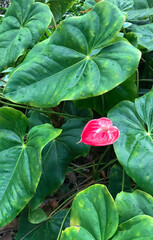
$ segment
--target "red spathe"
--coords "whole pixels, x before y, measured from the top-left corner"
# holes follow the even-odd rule
[[[98,119],[94,119],[88,122],[84,128],[81,135],[81,141],[79,142],[82,142],[88,145],[95,146],[104,146],[112,144],[119,139],[120,132],[117,127],[113,126],[112,122],[110,119],[106,118],[100,118]]]

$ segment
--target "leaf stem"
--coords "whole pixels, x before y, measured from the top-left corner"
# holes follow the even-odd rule
[[[62,222],[59,232],[57,239],[58,240],[60,240],[61,234],[63,227],[65,221],[71,209],[72,208],[69,208]]]
[[[137,67],[136,73],[136,77],[137,89],[137,96],[139,93],[139,71]]]
[[[87,119],[73,115],[65,113],[56,112],[52,110],[43,110],[33,107],[26,106],[12,103],[5,102],[1,100],[0,99],[0,103],[3,104],[7,105],[11,107],[14,107],[26,109],[35,111],[47,114],[52,114],[61,116],[65,118],[74,118],[81,119],[85,121],[89,121],[91,119]],[[0,96],[0,98],[6,99],[4,98]]]
[[[125,178],[125,172],[123,168],[122,181],[122,191],[124,191]]]

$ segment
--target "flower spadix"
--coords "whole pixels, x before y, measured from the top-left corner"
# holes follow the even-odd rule
[[[112,144],[119,138],[120,132],[118,128],[114,126],[111,120],[107,118],[101,118],[97,119],[94,119],[89,121],[84,128],[81,135],[81,139],[80,142],[82,142],[88,145],[95,146],[104,146]]]

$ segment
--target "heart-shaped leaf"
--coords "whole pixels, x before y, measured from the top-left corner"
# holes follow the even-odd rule
[[[120,223],[124,222],[135,216],[140,215],[148,215],[152,217],[153,217],[153,197],[150,195],[142,191],[138,190],[137,190],[132,193],[122,192],[118,194],[115,200],[115,202],[116,202],[119,214]]]
[[[119,161],[122,165],[130,177],[143,189],[148,193],[153,194],[153,174],[152,176],[153,168],[153,160],[152,156],[153,152],[153,107],[152,109],[153,103],[153,91],[152,91],[140,98],[136,99],[135,103],[133,103],[128,101],[124,101],[119,104],[111,110],[108,114],[108,116],[119,129],[120,131],[120,137],[114,145],[115,151]]]
[[[83,239],[81,235],[85,233],[86,239],[102,240],[106,240],[111,238],[115,232],[118,226],[118,214],[115,202],[114,201],[107,189],[104,185],[97,184],[92,186],[91,186],[77,194],[73,201],[72,206],[70,221],[70,225],[73,226],[78,226],[77,228],[72,228],[72,230],[70,230],[70,239],[72,239],[71,235],[73,230],[74,229],[75,235],[77,240],[82,239]],[[69,238],[69,230],[66,230],[66,234],[68,240]],[[79,229],[81,230],[82,234],[76,234],[77,232],[79,233]],[[66,239],[64,236],[64,238],[61,239]],[[64,235],[65,236],[65,233],[63,233]],[[68,236],[67,234],[68,231]]]
[[[44,146],[51,140],[58,136],[61,132],[61,130],[53,128],[50,124],[46,124],[39,126],[33,127],[28,133],[26,142],[23,141],[26,136],[27,120],[25,116],[20,112],[14,109],[6,107],[2,107],[0,110],[0,176],[0,226],[6,225],[9,222],[21,211],[33,196],[36,190],[41,174],[41,152]]]
[[[153,218],[149,216],[143,215],[139,216],[137,216],[133,218],[126,222],[122,223],[119,227],[119,229],[115,235],[112,239],[113,240],[136,240],[134,239],[143,240],[152,240],[153,238]]]
[[[32,48],[37,41],[38,41],[45,31],[51,20],[51,14],[48,6],[44,4],[40,3],[35,3],[34,0],[14,0],[9,7],[1,25],[0,26],[0,49],[1,54],[0,65],[0,72],[10,66],[13,66],[19,56],[23,55],[27,49]]]
[[[49,42],[45,49],[35,58],[24,64],[11,74],[10,78],[6,86],[4,92],[7,98],[15,102],[45,107],[56,106],[60,101],[67,100],[81,99],[99,95],[110,90],[124,81],[134,72],[138,64],[140,57],[140,52],[130,44],[124,41],[116,42],[112,43],[120,30],[124,21],[124,16],[116,6],[108,2],[103,2],[97,3],[91,11],[83,16],[75,18],[69,18],[60,23],[54,33],[50,38]]]
[[[49,143],[44,149],[42,154],[43,162],[43,166],[42,175],[35,195],[30,204],[31,208],[34,209],[38,207],[41,204],[45,197],[56,191],[61,185],[63,183],[68,166],[72,160],[80,156],[85,156],[88,152],[90,147],[83,144],[76,144],[79,142],[82,130],[85,124],[86,123],[80,120],[72,119],[66,122],[62,127],[62,134],[58,137]]]

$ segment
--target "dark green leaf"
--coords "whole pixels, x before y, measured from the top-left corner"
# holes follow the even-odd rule
[[[49,220],[43,223],[38,225],[34,224],[31,224],[28,220],[28,210],[26,209],[21,213],[18,226],[18,232],[15,238],[15,240],[21,240],[21,238],[25,236],[24,240],[57,240],[57,237],[63,220],[67,212],[67,210],[64,210],[60,211],[54,216]],[[65,219],[67,220],[64,222],[63,230],[64,229],[69,226],[69,221],[70,223],[69,216]],[[25,234],[30,233],[27,235]]]
[[[63,131],[61,135],[52,141],[44,148],[42,156],[43,158],[43,169],[41,178],[37,189],[36,194],[32,200],[31,205],[33,209],[38,207],[41,204],[45,197],[49,195],[58,189],[61,185],[63,183],[68,166],[72,160],[80,156],[84,156],[88,153],[89,147],[89,146],[82,144],[84,143],[76,144],[80,141],[81,137],[81,133],[85,125],[84,121],[73,119],[66,121],[68,122],[61,127]]]
[[[27,115],[28,123],[28,127],[31,128],[35,126],[41,125],[46,123],[50,123],[51,125],[51,119],[46,115],[42,113],[31,110],[30,110]]]
[[[130,191],[132,190],[131,186],[131,182],[130,179],[121,166],[115,164],[111,169],[110,171],[109,178],[109,184],[108,189],[113,197],[115,198],[118,193],[122,191],[122,187],[123,187],[124,191]]]

